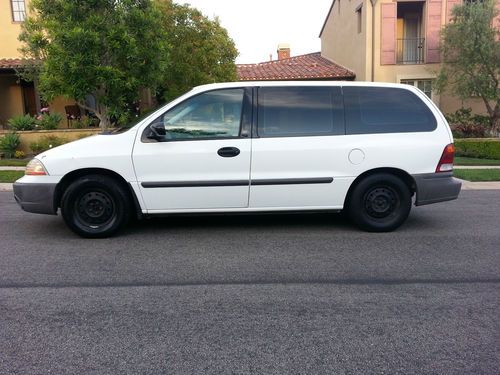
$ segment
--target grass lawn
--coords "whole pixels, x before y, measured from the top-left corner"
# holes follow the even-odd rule
[[[26,166],[30,159],[0,159],[0,166]]]
[[[24,175],[24,171],[0,171],[0,183],[12,183]]]
[[[455,165],[464,166],[470,165],[477,166],[496,166],[500,165],[500,160],[490,159],[471,158],[469,157],[455,157],[454,162]]]
[[[470,181],[500,181],[500,169],[455,169],[453,172],[454,177]]]

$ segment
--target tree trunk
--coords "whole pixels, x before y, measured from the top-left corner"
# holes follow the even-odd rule
[[[495,137],[499,137],[500,135],[500,103],[498,102],[497,102],[494,109],[490,112],[491,130],[492,136]]]
[[[101,128],[103,133],[107,131],[110,125],[109,111],[107,107],[102,105],[97,105],[97,109],[88,107],[82,102],[77,102],[78,106],[91,112],[93,112],[100,121],[99,125]]]
[[[493,118],[491,118],[491,125],[492,123],[491,132],[493,137],[499,137],[500,135],[500,114],[495,114]]]
[[[100,112],[100,118],[99,116],[100,122],[100,126],[102,130],[103,133],[106,133],[109,127],[110,127],[110,123],[109,112],[107,107],[103,105],[101,105],[99,106]]]

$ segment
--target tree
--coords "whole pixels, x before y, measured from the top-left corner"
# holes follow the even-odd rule
[[[448,90],[463,99],[478,95],[483,101],[490,119],[493,134],[497,134],[500,129],[500,26],[495,18],[498,14],[494,0],[484,0],[486,1],[465,2],[453,9],[453,20],[442,29],[441,42],[441,49],[443,56],[443,62],[437,80],[437,86],[441,91]],[[495,26],[493,22],[497,22]]]
[[[25,73],[33,79],[37,78],[40,91],[43,98],[49,101],[56,96],[63,96],[76,99],[79,106],[95,113],[99,119],[103,130],[107,129],[112,115],[124,111],[130,103],[137,100],[140,88],[155,88],[164,75],[168,62],[168,46],[160,11],[152,0],[33,0],[31,15],[25,22],[19,39],[25,44],[22,49],[25,57],[34,62],[33,66],[27,69]],[[84,101],[87,94],[93,94],[96,99],[97,110],[87,107]]]
[[[218,19],[210,20],[199,11],[186,5],[175,4],[168,0],[158,0],[158,4],[162,10],[164,26],[170,42],[171,47],[169,65],[162,88],[162,95],[164,100],[171,100],[195,86],[202,84],[227,81],[233,81],[237,79],[235,60],[238,54],[233,40],[229,37],[226,29],[221,26]]]

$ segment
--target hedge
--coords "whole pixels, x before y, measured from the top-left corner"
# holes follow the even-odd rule
[[[500,160],[500,139],[455,139],[454,142],[456,149],[456,155],[459,156],[479,158],[494,159]]]

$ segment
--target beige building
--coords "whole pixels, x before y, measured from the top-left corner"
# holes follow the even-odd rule
[[[29,10],[29,4],[30,0],[0,0],[0,129],[7,123],[8,119],[14,116],[25,114],[35,115],[40,112],[43,104],[40,99],[36,86],[33,82],[27,82],[20,80],[15,71],[21,69],[23,65],[22,54],[18,51],[22,43],[17,39],[21,31],[21,26]],[[57,112],[65,115],[65,106],[71,105],[75,105],[75,101],[59,97],[48,104],[51,112]],[[64,120],[59,126],[64,127],[68,124]]]
[[[433,83],[440,66],[439,40],[441,27],[451,21],[451,9],[461,0],[423,0],[419,1],[367,0],[334,0],[320,32],[322,56],[338,63],[354,71],[357,80],[402,83],[416,85],[429,96],[441,109],[444,113],[451,113],[462,107],[471,107],[475,113],[485,113],[484,103],[478,97],[464,101],[445,93],[439,96],[433,89]]]

